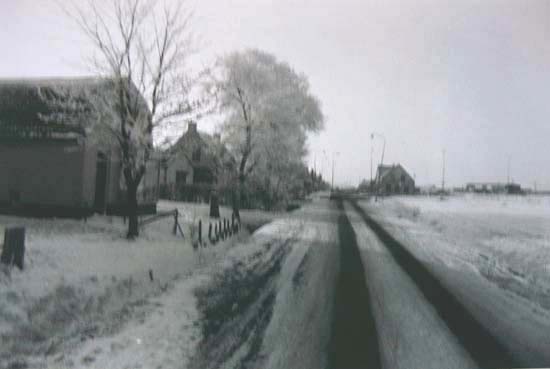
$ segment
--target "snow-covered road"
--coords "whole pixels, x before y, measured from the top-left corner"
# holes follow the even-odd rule
[[[338,202],[319,197],[299,210],[264,225],[253,234],[195,253],[170,234],[151,229],[141,243],[127,244],[118,240],[115,228],[100,218],[83,225],[75,222],[31,221],[29,269],[2,281],[1,317],[8,321],[14,306],[44,319],[30,321],[18,331],[36,338],[52,316],[60,331],[40,341],[40,351],[20,352],[16,360],[0,361],[0,367],[20,364],[35,368],[260,368],[341,369],[342,365],[357,367],[410,368],[468,368],[497,366],[549,366],[550,344],[549,279],[545,272],[550,262],[550,252],[546,251],[549,220],[544,211],[539,215],[517,214],[508,206],[506,214],[488,218],[481,214],[432,210],[437,205],[427,203],[419,210],[390,199],[378,204],[366,202],[358,203],[389,236],[385,237],[349,203],[340,208]],[[85,287],[114,280],[114,272],[118,282],[89,303]],[[24,295],[39,283],[36,276],[53,283],[59,277],[64,284],[53,284],[32,300]],[[101,260],[122,254],[127,262],[117,269]],[[44,255],[45,250],[56,250],[56,263],[66,267],[53,269]],[[393,243],[407,250],[414,263],[389,246]],[[163,248],[154,249],[146,242],[163,239]],[[44,238],[52,223],[63,229]],[[155,280],[152,284],[146,272],[154,263]],[[20,342],[2,331],[13,347]],[[84,315],[70,313],[74,302]],[[92,247],[94,240],[103,239],[103,245]],[[76,263],[83,254],[88,258]],[[487,334],[495,339],[490,345]],[[120,307],[110,301],[121,301]],[[36,348],[31,341],[24,344]]]
[[[209,315],[217,320],[216,311],[224,311],[226,306],[232,306],[220,321],[221,326],[215,325],[216,334],[204,341],[204,350],[196,356],[193,368],[292,368],[315,369],[327,367],[327,349],[330,339],[334,294],[339,259],[336,220],[337,214],[328,200],[321,200],[294,213],[288,218],[275,221],[259,229],[244,249],[225,260],[225,272],[220,270],[220,286],[229,286],[240,291],[224,297],[224,288],[217,288],[218,292],[203,306],[210,306],[201,320],[201,324],[207,323]],[[223,334],[229,327],[232,334]]]
[[[401,268],[387,249],[348,202],[346,205],[346,211],[355,231],[365,270],[365,277],[368,282],[381,344],[383,368],[435,368],[477,368],[475,363],[453,335],[434,309],[411,279]]]
[[[363,202],[362,207],[436,277],[446,289],[451,292],[477,321],[510,352],[518,366],[535,367],[547,367],[550,363],[550,312],[546,303],[548,296],[548,274],[544,272],[544,266],[549,265],[548,248],[548,238],[549,213],[545,204],[539,204],[544,198],[533,205],[530,198],[509,198],[499,199],[483,198],[452,198],[446,201],[421,198],[389,199],[378,204]]]

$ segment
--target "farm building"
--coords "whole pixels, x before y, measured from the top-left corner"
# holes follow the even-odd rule
[[[503,184],[505,183],[485,182],[477,182],[475,183],[468,183],[465,188],[466,192],[482,193],[489,194],[521,194],[524,193],[519,184],[511,183]]]
[[[89,132],[84,129],[84,125],[45,121],[43,117],[51,115],[54,108],[44,100],[40,91],[57,88],[57,86],[97,89],[108,88],[107,79],[87,78],[75,79],[46,79],[0,80],[0,208],[2,212],[23,213],[44,216],[83,216],[94,212],[119,214],[123,212],[125,201],[125,187],[121,172],[121,158],[118,147],[105,139],[100,143],[89,138]],[[156,210],[157,194],[157,176],[155,163],[150,163],[138,191],[138,204],[141,212],[152,212]]]
[[[376,187],[379,194],[389,195],[398,194],[411,194],[415,193],[415,181],[399,163],[395,165],[379,165],[377,170],[376,179]]]
[[[212,190],[223,190],[223,187],[229,185],[231,169],[235,166],[235,161],[221,141],[219,135],[212,135],[197,131],[197,123],[189,122],[187,130],[170,149],[164,153],[165,158],[162,167],[160,178],[162,197],[173,199],[191,201],[208,201],[210,194]]]

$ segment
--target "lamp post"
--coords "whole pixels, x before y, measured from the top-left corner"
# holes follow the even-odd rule
[[[335,158],[333,158],[341,153],[337,152],[333,152],[332,155],[332,168],[331,185],[331,193],[334,189],[334,180],[335,162]]]
[[[324,160],[323,161],[322,169],[325,174],[327,174],[327,165],[330,165],[329,159],[327,154],[326,150],[323,150],[322,152]],[[326,177],[328,180],[328,175]]]
[[[382,138],[383,142],[382,153],[380,163],[380,168],[383,164],[383,162],[385,150],[386,141],[385,136],[381,134],[376,132],[372,132],[371,135],[371,144],[375,136]],[[372,150],[373,145],[371,145],[371,184],[372,182],[372,158],[373,148]],[[378,174],[377,179],[377,188],[380,180],[380,176]],[[378,191],[378,187],[376,191],[377,193]]]
[[[446,151],[444,148],[442,151],[442,183],[441,187],[442,191],[442,196],[445,192],[445,172],[446,168],[445,167]]]
[[[374,149],[373,142],[373,138],[371,135],[371,148],[370,165],[370,182],[371,186],[373,182],[373,155]]]

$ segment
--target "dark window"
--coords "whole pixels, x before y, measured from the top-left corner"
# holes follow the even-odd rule
[[[212,173],[209,169],[205,168],[196,168],[194,171],[193,179],[193,183],[198,184],[211,184],[214,182],[214,178]]]
[[[9,201],[10,205],[14,205],[19,204],[20,200],[20,191],[14,189],[10,189],[12,190],[9,190]]]
[[[200,147],[199,147],[195,149],[192,154],[192,160],[195,161],[200,161],[201,155],[201,151]]]
[[[176,186],[178,187],[186,184],[186,182],[187,172],[183,171],[176,171]]]

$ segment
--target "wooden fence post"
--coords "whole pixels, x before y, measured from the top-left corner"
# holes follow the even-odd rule
[[[178,221],[178,217],[179,213],[177,209],[175,209],[174,214],[174,219],[173,234],[176,235],[177,231]]]
[[[24,266],[25,240],[25,227],[11,227],[5,229],[4,238],[4,244],[0,258],[0,262],[9,266],[15,264],[19,269],[23,270]]]

